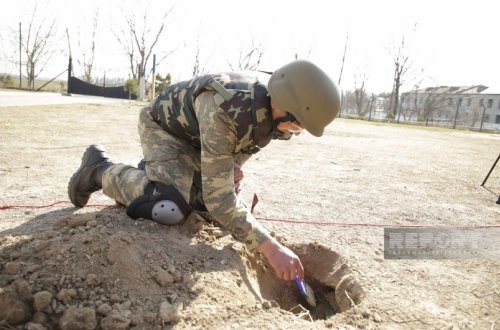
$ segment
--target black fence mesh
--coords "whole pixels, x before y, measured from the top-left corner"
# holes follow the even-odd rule
[[[124,99],[129,99],[129,94],[125,89],[123,85],[119,86],[108,87],[101,85],[97,85],[89,83],[75,77],[71,76],[68,80],[68,93],[99,96]],[[137,99],[137,95],[131,93],[130,99]]]

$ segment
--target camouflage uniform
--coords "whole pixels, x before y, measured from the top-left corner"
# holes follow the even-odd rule
[[[152,106],[141,110],[138,126],[145,164],[145,171],[126,165],[114,165],[105,171],[103,177],[103,192],[126,206],[143,194],[146,186],[152,181],[173,185],[192,207],[199,210],[205,207],[218,222],[230,231],[237,240],[245,242],[250,248],[255,248],[269,237],[267,232],[248,210],[235,192],[234,183],[234,164],[241,165],[254,153],[269,143],[275,133],[267,87],[268,75],[254,73],[250,75],[228,73],[199,77],[167,87],[154,102]]]

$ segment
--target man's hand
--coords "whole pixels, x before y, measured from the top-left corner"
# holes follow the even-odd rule
[[[297,274],[301,281],[304,276],[304,269],[297,255],[293,252],[273,239],[269,239],[259,246],[259,250],[264,254],[271,265],[274,269],[278,278],[286,280],[294,280]]]
[[[241,181],[243,180],[244,176],[243,172],[240,165],[236,163],[234,165],[234,177],[235,191],[237,194],[241,192],[242,183]]]

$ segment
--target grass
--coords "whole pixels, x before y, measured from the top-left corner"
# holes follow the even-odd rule
[[[6,82],[7,83],[0,82],[0,88],[13,89],[24,90],[28,90],[28,83],[27,79],[22,78],[21,83],[21,88],[19,88],[19,76],[16,77],[12,77],[10,81]],[[52,92],[65,92],[67,89],[67,81],[63,80],[54,80],[42,88],[41,91]],[[35,79],[35,90],[46,84],[50,79]]]

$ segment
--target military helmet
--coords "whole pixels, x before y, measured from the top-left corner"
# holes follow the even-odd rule
[[[321,69],[311,62],[303,60],[297,60],[286,65],[273,72],[268,84],[268,88],[271,99],[279,108],[279,109],[290,113],[303,125],[305,129],[313,135],[318,137],[323,135],[324,129],[336,117],[340,107],[340,98],[339,91],[336,85]]]

